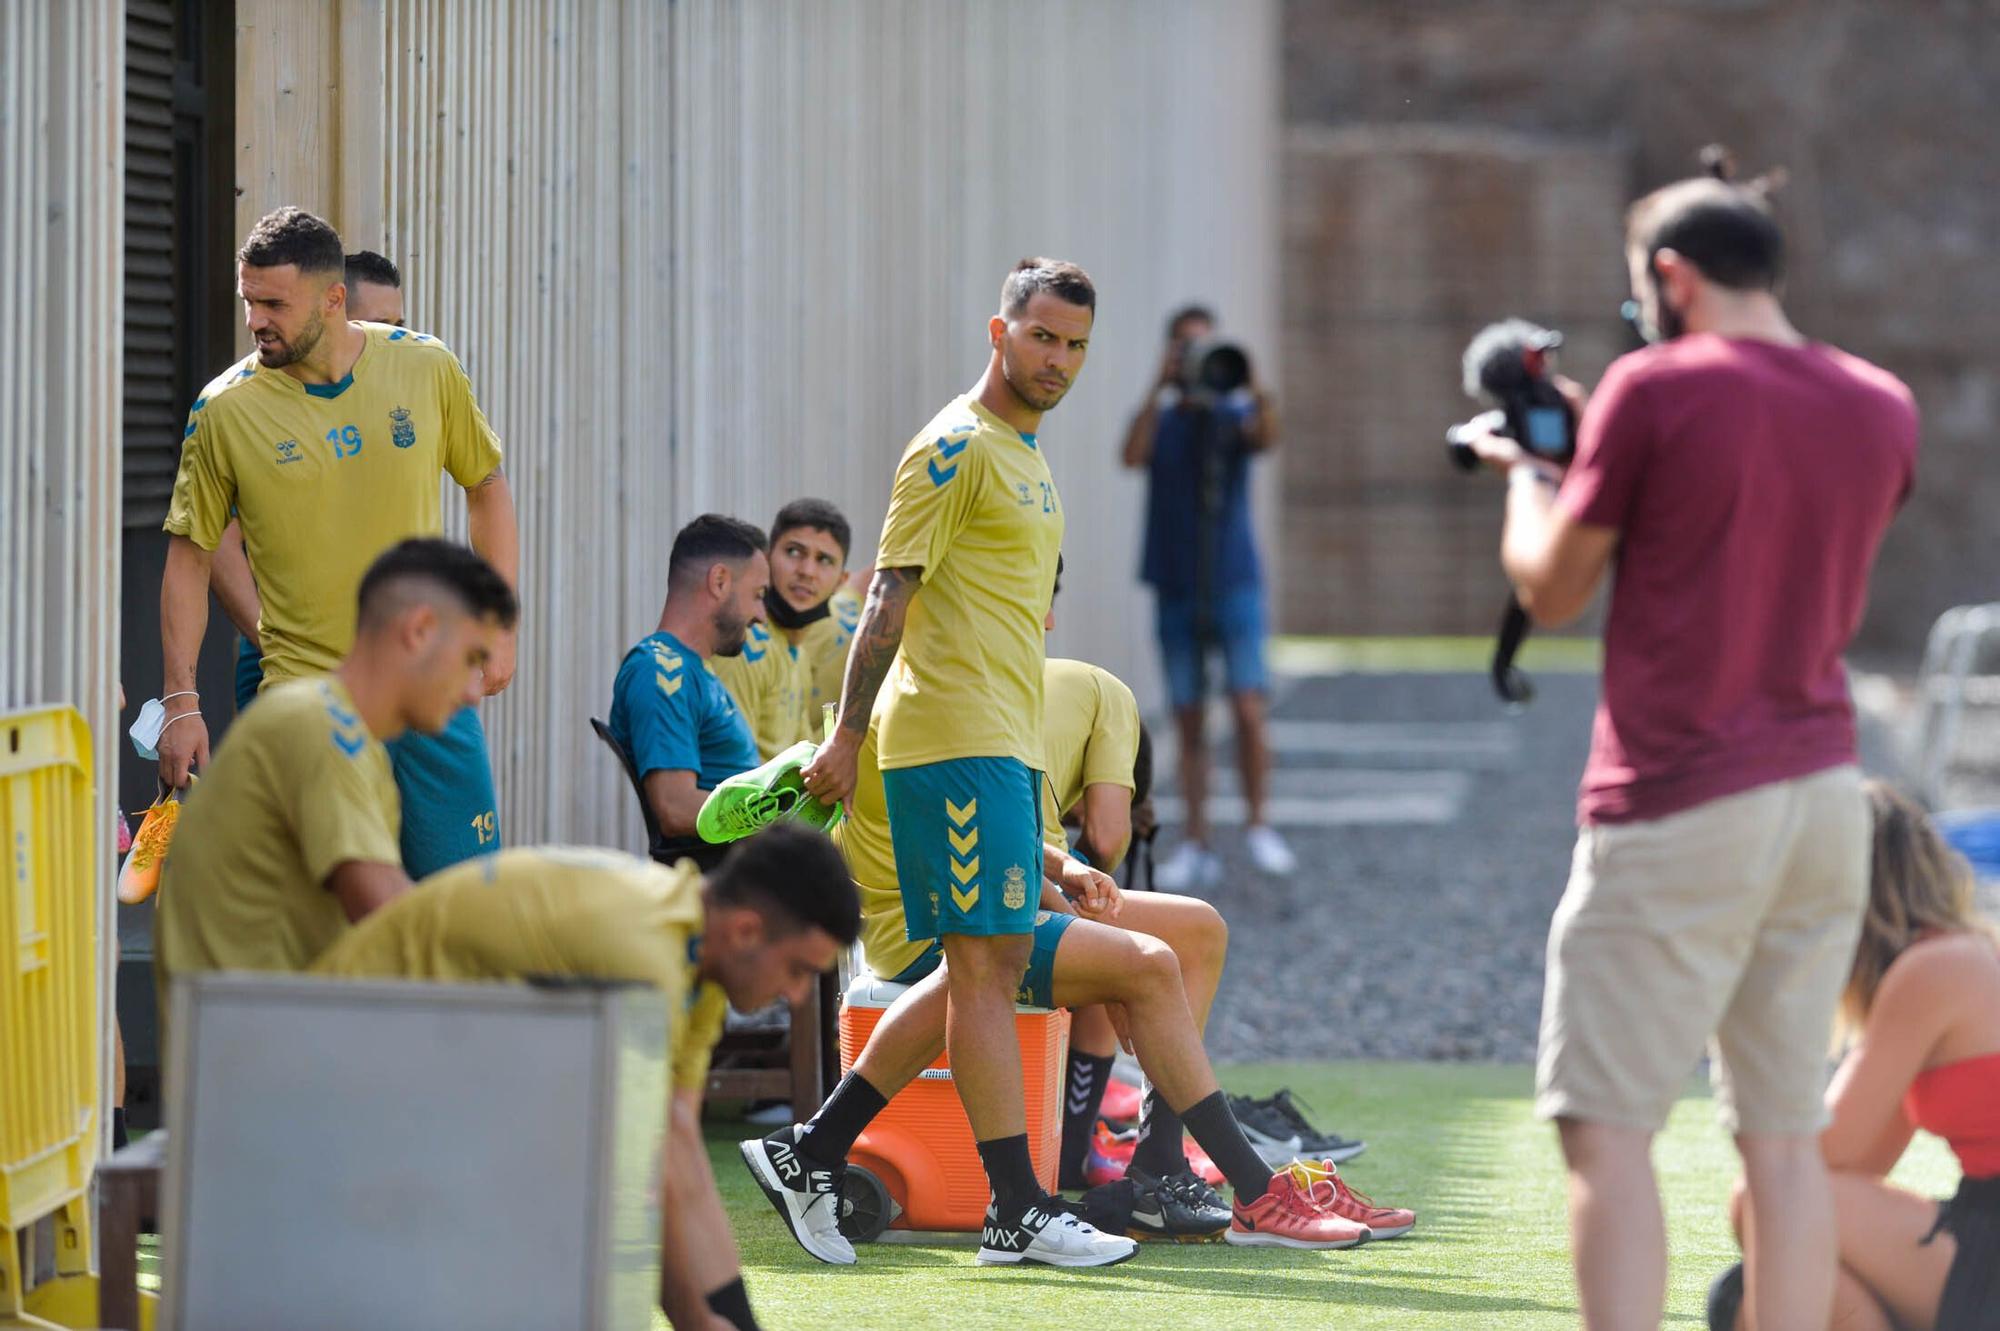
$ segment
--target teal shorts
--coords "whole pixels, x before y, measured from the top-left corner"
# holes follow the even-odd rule
[[[1030,934],[1038,907],[1042,878],[1041,774],[1013,758],[977,757],[883,771],[885,801],[905,917],[906,937],[914,941],[953,935],[998,936]]]
[[[1017,992],[1016,1002],[1026,1006],[1053,1008],[1054,959],[1063,934],[1077,917],[1069,913],[1036,911],[1032,929],[1033,942],[1030,962]],[[890,979],[891,983],[913,985],[936,971],[942,961],[942,947],[935,939],[924,952],[906,968]]]
[[[410,730],[386,744],[401,802],[401,847],[405,870],[414,881],[463,861],[501,849],[494,783],[483,730],[477,710],[467,706],[456,713],[443,731],[435,737]]]

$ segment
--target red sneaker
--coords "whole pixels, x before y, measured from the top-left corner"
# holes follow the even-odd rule
[[[1324,1186],[1324,1180],[1307,1171],[1310,1167],[1294,1165],[1274,1175],[1266,1194],[1246,1203],[1240,1198],[1234,1203],[1226,1242],[1240,1246],[1279,1246],[1304,1249],[1344,1249],[1363,1243],[1371,1237],[1370,1227],[1333,1212],[1326,1201],[1331,1190]]]
[[[1309,1186],[1315,1200],[1337,1215],[1368,1227],[1373,1239],[1384,1240],[1403,1236],[1414,1227],[1416,1213],[1407,1209],[1380,1206],[1348,1185],[1330,1160],[1316,1163],[1302,1162],[1294,1168],[1311,1180]]]
[[[1100,1120],[1094,1131],[1084,1164],[1085,1186],[1096,1187],[1123,1178],[1136,1149],[1138,1134],[1136,1130],[1118,1132]]]
[[[1143,1094],[1137,1086],[1113,1076],[1109,1081],[1100,1109],[1101,1116],[1116,1123],[1135,1124],[1141,1116],[1143,1107]]]

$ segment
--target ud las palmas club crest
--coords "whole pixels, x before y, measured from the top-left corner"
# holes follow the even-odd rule
[[[1026,903],[1026,875],[1023,867],[1016,865],[1007,869],[1004,876],[1003,895],[1003,903],[1008,910],[1020,909]]]
[[[392,442],[398,449],[408,449],[416,443],[416,434],[410,412],[404,407],[398,406],[389,413],[392,427]]]

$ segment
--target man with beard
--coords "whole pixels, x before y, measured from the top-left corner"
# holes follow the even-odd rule
[[[1037,435],[1042,416],[1060,402],[1084,362],[1094,319],[1095,287],[1077,265],[1040,257],[1020,260],[1003,282],[999,310],[989,321],[990,360],[972,390],[951,400],[906,447],[896,474],[868,598],[849,654],[838,728],[803,774],[808,791],[822,802],[846,801],[856,790],[858,761],[886,679],[877,724],[878,757],[908,938],[939,939],[950,982],[946,1038],[957,1087],[993,1191],[978,1256],[981,1263],[1101,1267],[1132,1256],[1133,1241],[1098,1232],[1049,1198],[1030,1161],[1014,1001],[1030,961],[1043,858],[1041,815],[1044,625],[1054,584],[1064,519]],[[1093,915],[1116,913],[1101,876],[1078,875],[1079,911]]]
[[[834,505],[823,499],[801,497],[781,507],[771,527],[769,554],[772,580],[764,598],[768,624],[753,625],[742,655],[716,661],[713,667],[749,721],[761,757],[767,760],[801,739],[822,739],[820,698],[837,704],[840,678],[854,621],[841,619],[834,602],[841,587],[852,533],[847,520]]]
[[[471,545],[512,586],[519,566],[514,505],[500,466],[500,449],[457,359],[434,338],[391,326],[350,321],[342,241],[331,226],[304,210],[287,206],[260,220],[239,253],[239,290],[256,351],[210,384],[192,406],[166,527],[170,540],[161,592],[163,693],[168,719],[159,744],[161,778],[179,788],[209,759],[209,738],[195,686],[195,664],[206,626],[215,552],[234,514],[255,574],[264,688],[332,670],[354,641],[356,587],[374,558],[405,538],[442,534],[440,476],[447,473],[466,491]],[[412,735],[397,741],[390,752],[403,805],[437,812],[438,836],[403,840],[404,864],[413,877],[500,845],[491,771],[477,711],[467,706],[436,736]],[[503,633],[483,671],[483,694],[496,694],[512,680],[516,636]]]
[[[697,815],[710,790],[724,779],[757,766],[759,757],[748,722],[707,663],[742,653],[751,627],[762,622],[769,572],[764,532],[740,519],[704,513],[678,532],[670,554],[667,595],[657,629],[629,650],[616,677],[608,724],[614,740],[630,761],[664,839],[695,839]]]

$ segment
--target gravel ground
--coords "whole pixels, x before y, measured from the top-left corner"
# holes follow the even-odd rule
[[[1209,1027],[1208,1046],[1217,1061],[1367,1058],[1532,1062],[1539,1016],[1547,925],[1564,886],[1574,835],[1574,796],[1586,753],[1597,678],[1587,675],[1542,675],[1532,708],[1508,717],[1482,678],[1468,674],[1324,675],[1285,682],[1272,709],[1279,750],[1276,795],[1415,787],[1458,792],[1456,817],[1432,820],[1282,828],[1301,859],[1299,873],[1282,881],[1258,873],[1242,848],[1240,826],[1222,826],[1213,839],[1229,865],[1224,885],[1203,893],[1221,909],[1231,928],[1230,961]],[[1412,722],[1423,744],[1355,743],[1354,732]],[[1886,746],[1871,728],[1863,744],[1872,768],[1886,762]],[[1162,861],[1177,837],[1170,821],[1159,839]]]

